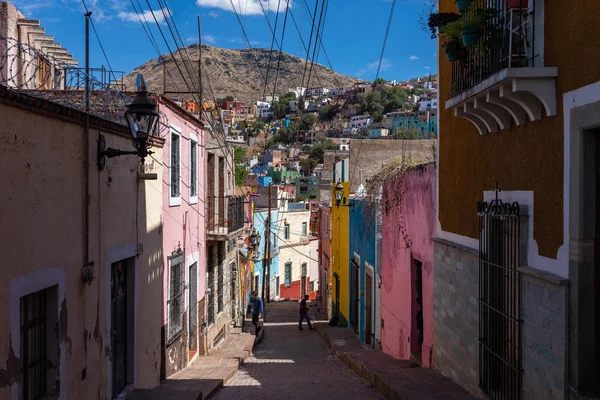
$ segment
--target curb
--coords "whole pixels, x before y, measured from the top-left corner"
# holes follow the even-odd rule
[[[363,362],[354,360],[351,354],[337,350],[327,332],[321,330],[318,325],[315,325],[316,329],[319,334],[325,341],[332,351],[338,356],[341,361],[351,369],[366,382],[384,397],[388,400],[400,400],[401,398],[397,392],[391,389],[390,384],[378,373],[373,373],[367,368]]]

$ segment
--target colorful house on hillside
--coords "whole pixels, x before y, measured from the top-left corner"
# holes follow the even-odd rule
[[[376,255],[376,213],[378,209],[375,204],[369,204],[365,199],[350,199],[349,217],[350,221],[349,244],[350,274],[350,326],[358,334],[361,341],[370,346],[375,346],[376,318],[378,308],[377,297],[379,277]]]
[[[258,292],[261,297],[263,292],[262,286],[264,281],[262,277],[266,277],[266,273],[269,272],[270,291],[269,298],[274,299],[279,298],[279,247],[279,210],[275,209],[271,210],[271,224],[267,223],[269,212],[263,209],[261,210],[255,210],[254,217],[254,227],[256,231],[260,236],[260,244],[254,249],[254,257],[253,286]],[[267,250],[266,245],[267,238],[266,237],[268,224],[270,227],[270,271],[263,271],[265,257],[269,255],[264,253]],[[267,295],[265,289],[265,299]]]
[[[433,291],[433,243],[431,239],[435,231],[435,162],[410,168],[407,172],[400,172],[393,178],[384,184],[382,196],[381,296],[381,319],[384,323],[381,329],[382,351],[398,359],[412,359],[425,367],[432,367],[434,362],[433,345],[433,322],[434,318]]]
[[[333,280],[332,305],[332,312],[333,316],[337,316],[338,321],[338,325],[344,327],[348,326],[350,315],[350,304],[349,289],[350,285],[349,274],[349,206],[350,186],[350,182],[332,183],[331,230],[331,267]]]

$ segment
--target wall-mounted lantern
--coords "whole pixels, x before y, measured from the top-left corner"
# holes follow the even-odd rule
[[[105,158],[111,158],[124,155],[136,155],[141,158],[143,164],[145,157],[153,153],[148,150],[151,146],[150,139],[155,135],[160,116],[156,109],[156,104],[146,96],[148,92],[143,76],[139,73],[136,78],[136,97],[131,104],[126,106],[125,117],[131,133],[133,147],[137,150],[129,151],[110,148],[105,148],[105,138],[101,133],[98,138],[98,167],[101,172],[105,166]]]
[[[338,182],[334,189],[336,206],[339,207],[341,203],[343,197],[344,191],[344,187],[341,182]]]

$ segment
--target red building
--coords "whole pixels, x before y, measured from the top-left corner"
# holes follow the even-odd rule
[[[245,102],[235,101],[226,101],[222,103],[221,108],[224,110],[234,110],[236,114],[241,114],[245,113],[246,106]]]

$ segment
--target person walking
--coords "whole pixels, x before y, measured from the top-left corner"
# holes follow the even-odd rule
[[[314,329],[312,327],[310,318],[308,314],[307,300],[310,298],[306,294],[302,300],[301,299],[299,313],[300,314],[299,323],[299,330],[303,330],[302,325],[303,320],[306,320],[309,330],[310,330]]]
[[[253,291],[251,299],[249,303],[249,307],[252,314],[252,323],[255,327],[255,335],[257,335],[260,329],[259,324],[259,319],[263,316],[264,312],[264,306],[262,298],[258,297],[257,291]]]

